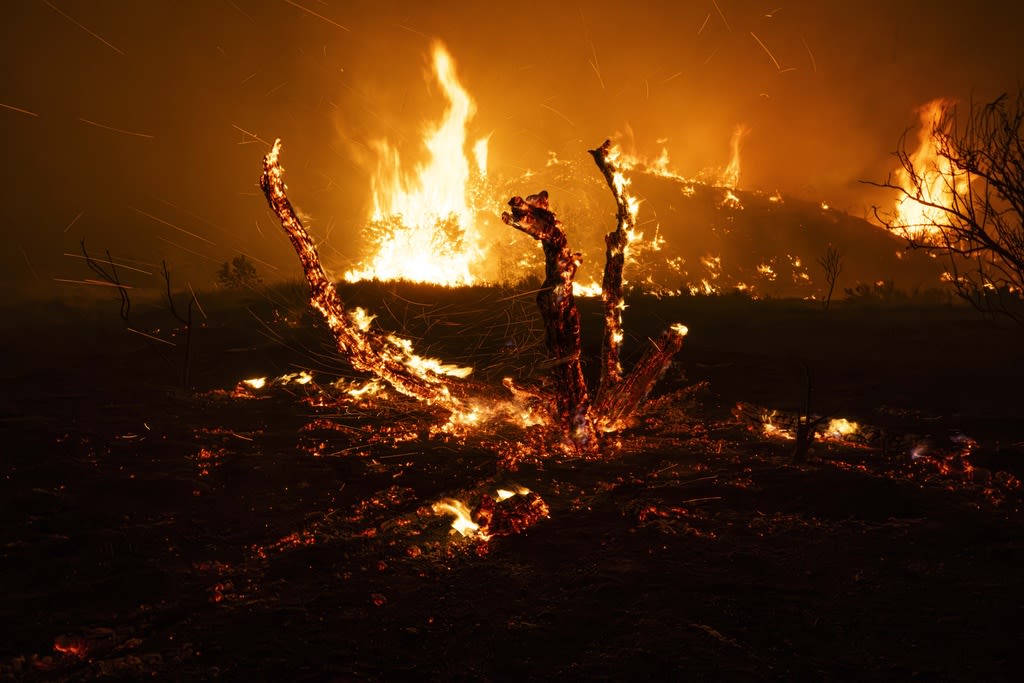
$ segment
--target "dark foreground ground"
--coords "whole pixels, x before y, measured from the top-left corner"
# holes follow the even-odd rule
[[[827,315],[801,304],[706,299],[634,303],[626,319],[638,340],[677,319],[691,325],[690,339],[644,418],[596,461],[540,454],[535,436],[482,431],[463,439],[428,432],[442,420],[395,399],[356,401],[329,384],[349,372],[326,352],[324,332],[280,291],[277,300],[209,304],[204,327],[195,330],[189,392],[179,389],[184,347],[157,310],[133,325],[179,346],[155,343],[99,317],[66,310],[57,320],[26,314],[8,327],[2,382],[0,492],[0,680],[654,680],[1018,680],[1024,629],[1024,534],[1017,481],[1024,476],[1020,332],[992,326],[959,309],[901,307],[841,308]],[[530,301],[483,293],[387,292],[347,291],[447,359],[474,363],[482,380],[542,375],[543,357]],[[430,505],[449,496],[474,504],[482,494],[517,483],[546,500],[551,515],[521,534],[477,542],[454,535]],[[810,376],[813,410],[865,424],[854,442],[818,441],[810,463],[793,465],[790,442],[764,435],[760,416],[773,408],[783,429],[805,397]],[[311,384],[278,384],[232,396],[238,380],[312,369]]]

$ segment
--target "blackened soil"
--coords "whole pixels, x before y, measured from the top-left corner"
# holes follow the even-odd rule
[[[1015,680],[1024,629],[1024,526],[1020,512],[1021,423],[956,401],[953,385],[944,412],[925,368],[916,371],[928,391],[901,401],[866,396],[857,386],[890,383],[849,349],[838,349],[843,363],[862,368],[859,375],[810,359],[827,395],[859,405],[861,423],[886,423],[856,443],[818,441],[807,464],[792,463],[791,442],[767,438],[750,419],[732,415],[736,399],[786,411],[791,395],[759,383],[743,394],[743,378],[776,372],[790,356],[749,345],[696,346],[668,376],[648,414],[598,459],[540,456],[533,440],[489,433],[462,439],[427,432],[441,419],[400,401],[361,403],[346,399],[319,369],[310,385],[276,385],[241,399],[229,393],[244,376],[285,374],[318,357],[289,345],[242,347],[208,329],[193,363],[205,386],[188,393],[173,389],[180,366],[152,345],[103,351],[87,345],[5,370],[0,438],[0,558],[0,680],[573,680]],[[541,495],[551,514],[521,534],[479,542],[456,535],[430,505],[448,496],[473,504],[495,488],[516,483]],[[985,431],[966,452],[958,436],[971,419]]]

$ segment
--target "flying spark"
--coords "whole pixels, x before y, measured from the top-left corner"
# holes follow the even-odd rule
[[[200,303],[190,282],[187,283],[188,288],[192,296],[193,301],[195,301],[197,307],[200,313],[204,319],[208,319],[208,317]]]
[[[728,31],[732,33],[732,28],[718,4],[716,0],[712,0],[712,3],[720,16]]]
[[[708,13],[705,18],[705,19],[698,30],[697,33],[698,36],[702,34],[708,23],[711,17],[711,13]]]
[[[155,341],[172,346],[176,346],[175,342],[168,341],[147,333],[130,327],[126,327],[125,329],[130,332],[137,334]]]
[[[774,56],[762,41],[752,32],[749,33],[760,46],[769,57],[774,64],[777,70],[782,70],[779,63]]]
[[[243,11],[233,0],[226,0],[229,5],[245,17],[251,22],[256,23],[252,16]]]
[[[81,218],[85,211],[80,211],[76,217],[67,225],[63,232],[66,234],[77,222]]]
[[[268,97],[282,88],[289,82],[285,81],[275,86],[265,93],[264,97]]]
[[[150,134],[132,131],[127,130],[110,126],[80,117],[79,120],[84,123],[106,130],[122,134],[149,139],[153,139],[155,136]]]
[[[126,54],[123,51],[83,25],[47,0],[42,0],[43,3],[58,13],[84,31],[114,51],[123,56]]]
[[[588,62],[594,71],[598,79],[602,89],[602,90],[606,88],[600,70],[597,52],[593,42],[590,43],[592,56],[592,60],[588,60]]]
[[[560,117],[574,127],[575,127],[575,123],[562,113],[550,106],[542,103],[540,105],[541,107],[549,110]]]
[[[118,268],[132,271],[147,275],[152,275],[153,272],[134,267],[118,262],[97,258],[87,257],[80,254],[77,254],[65,252],[62,256],[86,260],[91,260]]]
[[[37,281],[40,279],[38,274],[32,264],[28,254],[23,247],[19,247],[27,266],[33,277]]]
[[[812,70],[815,74],[817,72],[816,61],[814,55],[806,41],[802,37],[800,42],[802,42],[807,52],[811,62]]]
[[[53,281],[58,282],[78,284],[83,284],[117,288],[121,289],[135,289],[132,286],[92,279],[79,280],[59,278],[53,278]]]
[[[14,106],[0,103],[0,108],[6,109],[39,118],[39,116],[37,113],[21,108]]]
[[[247,135],[253,139],[249,140],[244,140],[238,144],[249,144],[253,142],[261,142],[268,145],[271,144],[258,135],[247,130],[241,126],[237,126],[232,123],[231,128],[238,131],[244,135]]]
[[[429,40],[431,37],[424,33],[409,26],[402,24],[395,24],[395,26],[399,28]]]
[[[349,28],[340,24],[297,3],[292,0],[284,0],[284,2],[326,22],[347,32],[352,32]]]
[[[156,239],[176,248],[204,259],[211,262],[216,262],[216,260],[208,255],[191,249],[158,235],[157,234]]]
[[[184,229],[174,224],[134,207],[129,206],[132,210],[157,222],[163,224],[187,235],[195,238],[212,246],[216,246],[215,243],[197,234]]]

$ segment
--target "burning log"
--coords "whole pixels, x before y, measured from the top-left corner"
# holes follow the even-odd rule
[[[581,450],[594,450],[597,446],[595,426],[591,410],[591,404],[580,362],[581,347],[580,318],[572,289],[575,274],[581,262],[581,254],[570,251],[567,237],[555,215],[549,208],[547,191],[525,198],[516,196],[508,201],[511,211],[502,213],[502,221],[541,242],[545,255],[545,279],[536,300],[544,321],[547,346],[554,359],[553,371],[558,417],[576,447]]]
[[[372,318],[360,309],[348,312],[335,288],[324,271],[311,237],[301,222],[288,198],[279,159],[281,141],[277,140],[264,160],[260,184],[270,206],[278,217],[299,258],[311,292],[311,305],[322,314],[333,335],[338,349],[358,370],[374,373],[401,393],[433,405],[437,405],[455,413],[465,410],[464,387],[454,381],[452,377],[465,377],[472,370],[468,368],[457,368],[415,355],[408,341],[370,328]]]

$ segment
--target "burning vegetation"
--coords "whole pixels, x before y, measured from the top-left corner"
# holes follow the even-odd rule
[[[678,323],[665,332],[624,380],[620,363],[623,309],[622,274],[626,252],[635,221],[637,202],[627,191],[628,181],[617,166],[610,141],[591,153],[615,196],[618,209],[616,229],[606,237],[607,252],[602,294],[605,307],[605,329],[602,351],[602,370],[597,402],[590,399],[582,371],[579,315],[574,300],[573,283],[580,256],[569,249],[567,237],[554,213],[549,210],[547,192],[509,200],[511,211],[503,215],[503,221],[541,241],[545,255],[545,279],[537,298],[544,322],[548,349],[552,357],[553,395],[540,398],[542,405],[549,405],[550,420],[565,433],[565,443],[577,451],[596,453],[600,448],[600,434],[623,430],[682,344],[687,329]],[[335,338],[339,352],[359,370],[376,375],[403,394],[448,411],[450,424],[480,423],[485,419],[518,418],[525,427],[535,423],[534,411],[525,412],[513,402],[518,394],[510,379],[505,382],[514,399],[496,399],[482,387],[457,381],[469,375],[471,368],[458,368],[415,355],[410,341],[371,328],[373,318],[360,309],[348,312],[322,267],[314,245],[287,196],[279,159],[281,144],[278,140],[265,158],[260,185],[298,255],[311,291],[311,303],[322,315]]]

